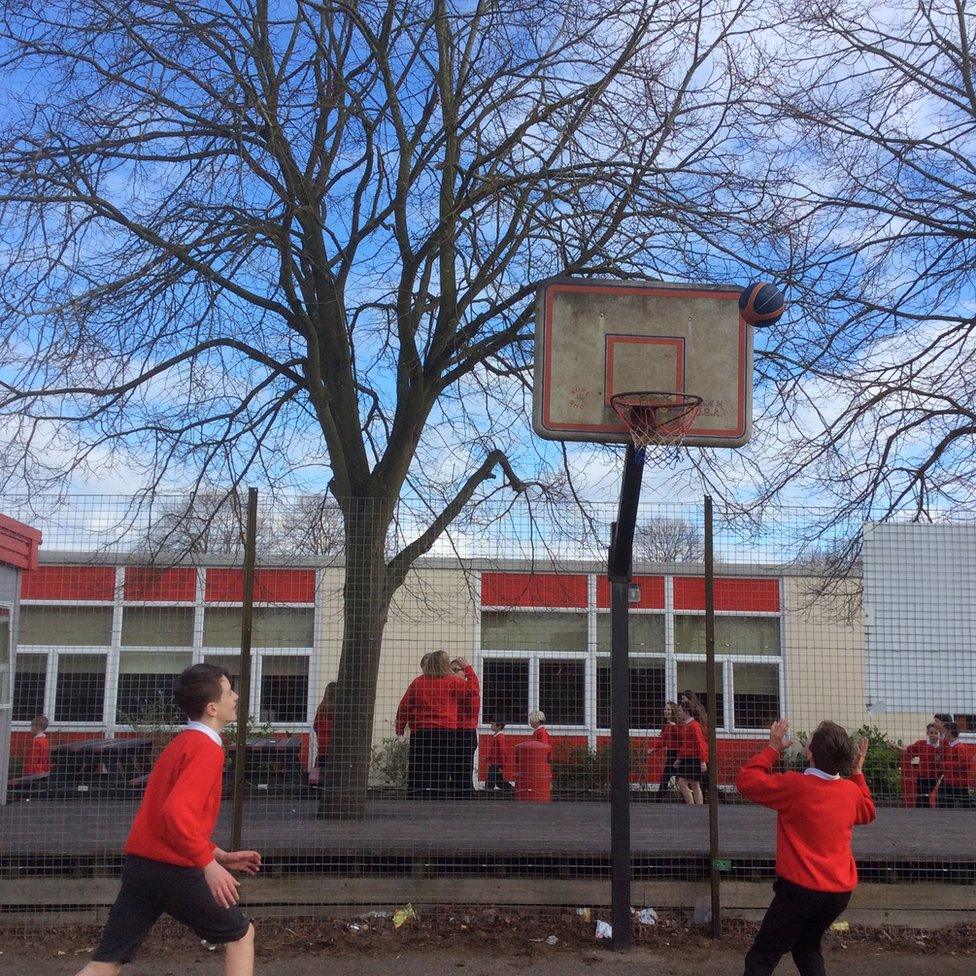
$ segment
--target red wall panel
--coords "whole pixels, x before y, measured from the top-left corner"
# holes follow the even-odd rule
[[[109,566],[59,565],[42,565],[38,569],[24,572],[22,576],[21,595],[22,599],[67,600],[103,600],[110,601],[114,599],[115,569]]]
[[[255,575],[254,599],[258,602],[281,603],[313,603],[315,599],[315,570],[283,569],[257,569]],[[243,598],[243,570],[236,568],[207,569],[205,588],[205,601],[210,602],[241,602]]]
[[[767,579],[729,578],[715,579],[715,609],[722,611],[778,612],[780,608],[779,583],[778,579]],[[674,610],[703,610],[705,605],[705,581],[703,577],[675,577],[674,582]]]
[[[514,607],[519,606],[582,608],[587,607],[587,576],[582,574],[539,573],[483,573],[482,578],[482,606]]]
[[[191,568],[169,568],[159,569],[151,567],[126,567],[124,579],[124,599],[135,601],[194,601],[196,592],[196,570]]]
[[[639,586],[641,593],[639,602],[630,604],[631,608],[654,609],[663,609],[665,604],[665,593],[664,578],[660,576],[634,576],[633,583]],[[598,576],[597,581],[597,607],[610,608],[611,586],[610,581],[604,576]]]

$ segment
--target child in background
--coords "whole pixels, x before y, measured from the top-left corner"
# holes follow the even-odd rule
[[[453,674],[469,683],[472,693],[470,697],[459,702],[453,748],[453,764],[451,772],[451,794],[454,799],[470,799],[474,797],[472,777],[474,769],[474,759],[478,746],[478,736],[477,731],[480,715],[480,685],[476,673],[470,668],[466,669],[461,657],[450,661]]]
[[[546,719],[544,712],[540,710],[534,710],[529,714],[528,719],[529,723],[533,730],[532,737],[535,740],[543,743],[549,747],[551,756],[551,738],[547,730],[544,726]]]
[[[939,726],[932,722],[927,727],[927,738],[919,740],[907,747],[898,747],[910,761],[915,770],[915,806],[919,808],[928,808],[930,795],[936,786],[940,775],[943,752]]]
[[[678,734],[677,725],[676,703],[668,700],[664,707],[664,719],[660,738],[649,747],[647,754],[648,762],[657,752],[664,751],[664,759],[661,773],[655,795],[655,801],[662,802],[667,798],[667,790],[674,773],[674,765],[677,759]]]
[[[770,976],[784,953],[790,952],[801,976],[825,976],[821,945],[823,934],[846,908],[857,882],[857,868],[850,848],[853,826],[873,822],[877,813],[862,771],[869,741],[862,739],[857,748],[842,726],[823,721],[814,732],[804,753],[810,765],[804,772],[773,773],[771,768],[788,745],[789,722],[780,720],[772,724],[768,747],[742,767],[736,784],[742,796],[778,811],[775,895],[745,961],[744,976]],[[851,780],[841,777],[850,770]]]
[[[512,757],[510,744],[504,732],[505,723],[491,723],[491,732],[481,745],[486,765],[486,791],[492,792],[498,790],[510,793],[513,789],[511,778]]]
[[[36,715],[31,722],[31,733],[32,737],[24,756],[22,776],[44,775],[49,775],[51,771],[50,745],[45,732],[50,722],[45,715]]]
[[[313,719],[313,729],[316,740],[316,765],[314,781],[323,787],[325,765],[331,743],[334,720],[334,712],[337,682],[333,681],[327,684],[324,690],[323,697],[317,709]]]
[[[937,805],[941,808],[967,808],[970,804],[969,791],[971,780],[971,757],[968,749],[959,738],[960,731],[957,723],[949,722],[946,727],[946,741],[942,753],[942,781],[937,794]]]
[[[679,789],[686,804],[700,805],[704,802],[701,784],[701,780],[707,769],[708,748],[700,724],[693,716],[689,705],[678,703],[676,713],[677,755],[674,767]]]

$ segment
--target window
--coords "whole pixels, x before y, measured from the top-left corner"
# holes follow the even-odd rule
[[[628,628],[631,654],[652,652],[664,654],[665,645],[664,616],[655,614],[638,614],[630,612]],[[602,613],[597,616],[597,652],[611,652],[611,623],[609,614]]]
[[[738,662],[733,664],[733,697],[734,723],[737,728],[766,728],[780,717],[779,684],[779,670],[777,665],[757,664],[743,664]]]
[[[122,646],[141,646],[152,647],[175,646],[193,646],[193,609],[188,607],[125,607],[123,610],[121,640]]]
[[[106,659],[105,655],[63,654],[58,657],[58,671],[54,722],[87,722],[96,723],[102,721],[105,686]]]
[[[715,619],[715,654],[752,654],[777,656],[781,653],[780,640],[780,621],[778,617],[734,617],[717,615]],[[675,652],[679,654],[705,654],[705,619],[703,615],[676,615],[674,619],[675,637]]]
[[[120,655],[118,687],[115,720],[119,723],[132,723],[166,721],[179,722],[182,716],[173,702],[172,695],[174,680],[183,670],[192,664],[192,654],[163,654],[147,652],[124,652]]]
[[[679,696],[686,691],[691,691],[696,695],[704,707],[709,708],[706,692],[706,662],[677,661],[677,684]],[[715,666],[716,708],[716,729],[724,729],[723,666],[719,661]]]
[[[585,675],[586,665],[584,660],[559,660],[545,659],[539,661],[539,707],[545,715],[547,725],[585,725]]]
[[[252,646],[276,648],[283,647],[311,647],[313,642],[314,610],[310,608],[257,607],[253,609],[252,628]],[[239,647],[241,642],[242,608],[207,607],[204,617],[203,644],[210,647]]]
[[[527,723],[529,696],[529,661],[524,659],[487,659],[482,662],[482,721],[486,723],[523,724]]]
[[[238,691],[240,690],[240,659],[239,655],[213,655],[209,654],[204,656],[204,662],[223,668],[231,675],[231,683],[233,688]]]
[[[630,668],[630,692],[629,725],[630,729],[659,729],[663,722],[663,707],[665,699],[665,665],[663,659],[653,658],[631,657],[629,662]],[[597,662],[597,727],[609,729],[611,717],[611,681],[609,657],[600,657]]]
[[[585,614],[575,613],[551,613],[511,611],[484,611],[481,620],[481,645],[483,649],[506,650],[549,650],[560,651],[571,650],[582,651],[587,649],[587,619]]]
[[[260,695],[260,719],[266,722],[303,723],[308,721],[308,658],[304,656],[265,656],[262,661],[262,673]]]
[[[111,607],[95,607],[62,605],[58,606],[21,606],[19,645],[107,646],[111,644],[112,621],[113,611]]]
[[[16,658],[16,669],[13,700],[13,721],[30,722],[36,715],[43,714],[45,706],[47,656],[43,654],[18,654]]]

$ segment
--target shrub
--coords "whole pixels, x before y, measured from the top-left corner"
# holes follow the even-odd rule
[[[397,789],[404,789],[407,782],[409,747],[408,739],[394,737],[385,739],[371,750],[371,773],[376,773],[380,782]]]
[[[854,734],[854,739],[863,738],[869,739],[869,746],[863,770],[869,789],[876,798],[893,799],[901,795],[901,753],[879,728],[863,724]]]

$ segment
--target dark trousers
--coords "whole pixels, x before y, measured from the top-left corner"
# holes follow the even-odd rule
[[[822,937],[830,926],[846,908],[852,892],[840,893],[813,891],[778,877],[774,883],[774,898],[764,918],[755,940],[745,959],[744,976],[771,976],[782,956],[790,952],[800,976],[826,976],[821,948]]]
[[[667,799],[668,789],[671,780],[674,775],[674,765],[677,758],[677,754],[676,750],[668,750],[665,755],[664,762],[656,793],[654,799],[658,802],[663,802]]]
[[[937,806],[940,808],[969,808],[971,805],[968,787],[962,786],[948,786],[943,783],[940,787],[937,796]]]
[[[937,780],[933,779],[916,779],[916,797],[915,806],[918,808],[929,808],[930,803],[929,798],[932,791],[935,788]]]
[[[446,730],[431,729],[429,730],[410,730],[407,787],[409,796],[420,799],[445,799],[448,795],[452,768],[454,737],[454,733]]]
[[[487,791],[501,790],[507,792],[511,792],[513,788],[512,784],[505,780],[503,773],[503,767],[500,765],[490,765],[487,770],[486,787]]]
[[[474,765],[474,758],[478,743],[476,729],[465,729],[453,731],[452,766],[450,776],[450,795],[456,799],[471,799],[473,792],[472,776]]]

